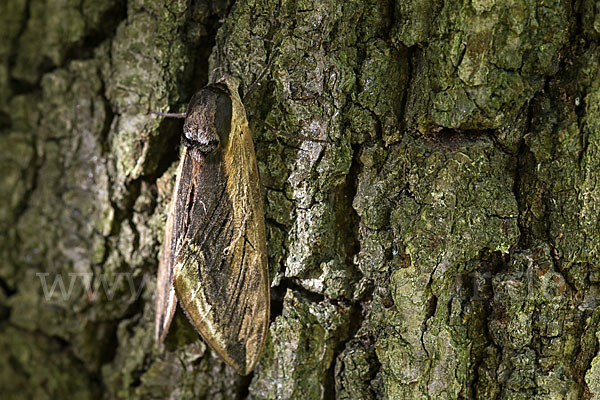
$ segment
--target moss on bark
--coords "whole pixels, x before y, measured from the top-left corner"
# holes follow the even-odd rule
[[[229,1],[7,0],[0,4],[0,257],[0,386],[7,398],[434,399],[580,399],[600,395],[599,341],[599,259],[600,69],[600,9],[596,1],[399,1],[267,0]],[[260,76],[262,80],[245,101],[256,148],[264,194],[272,288],[272,321],[266,350],[253,375],[240,378],[202,343],[183,315],[177,313],[164,351],[158,352],[153,340],[155,272],[176,167],[181,122],[158,119],[148,111],[182,111],[193,92],[226,72],[240,78],[245,93]],[[276,136],[261,120],[287,134],[326,139],[327,143]]]

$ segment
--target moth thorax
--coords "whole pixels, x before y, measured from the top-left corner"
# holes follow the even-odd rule
[[[214,84],[206,87],[194,95],[188,107],[187,116],[184,125],[184,143],[192,152],[192,156],[203,156],[215,150],[220,144],[224,144],[228,139],[231,127],[232,109],[232,104],[227,87],[221,84]]]

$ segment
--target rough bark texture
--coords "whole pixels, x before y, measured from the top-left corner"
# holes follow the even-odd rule
[[[600,223],[600,2],[593,0],[456,0],[364,1],[302,0],[187,1],[183,0],[2,0],[0,6],[0,386],[3,398],[346,399],[579,399],[600,396]],[[246,101],[264,192],[273,299],[270,334],[263,357],[252,376],[240,377],[208,350],[181,314],[176,315],[164,352],[158,351],[153,340],[154,296],[157,261],[177,161],[181,122],[158,118],[147,111],[182,111],[194,92],[226,71],[240,78],[246,91],[266,67],[269,71]],[[332,140],[328,144],[274,136],[261,120],[286,133]]]

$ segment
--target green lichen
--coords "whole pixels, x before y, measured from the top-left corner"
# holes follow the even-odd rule
[[[414,399],[447,398],[558,399],[590,398],[598,393],[598,213],[597,172],[600,92],[598,82],[598,5],[593,0],[536,2],[480,0],[452,2],[420,0],[400,2],[306,0],[226,2],[154,1],[7,1],[0,5],[0,169],[0,234],[2,239],[0,275],[0,363],[0,384],[9,398],[267,398]],[[256,90],[245,101],[263,185],[274,316],[264,354],[251,378],[238,376],[207,348],[181,313],[176,314],[163,351],[156,348],[153,335],[155,277],[157,260],[176,171],[180,123],[158,118],[147,111],[182,111],[193,92],[226,72],[240,77],[244,93],[262,75]],[[47,299],[41,284],[44,277],[50,287],[57,276],[74,285],[70,296],[63,297],[59,287]],[[301,138],[328,139],[323,143]]]
[[[363,242],[368,243],[375,239],[387,248],[377,262],[373,262],[374,249],[367,247],[359,256],[360,269],[377,279],[390,279],[390,289],[377,292],[370,318],[371,328],[377,332],[376,351],[381,364],[386,391],[388,398],[423,398],[427,395],[455,397],[471,385],[473,363],[487,342],[484,324],[474,325],[486,314],[481,305],[469,298],[470,286],[467,277],[482,268],[473,261],[490,252],[508,253],[518,240],[516,200],[512,192],[513,178],[512,156],[494,150],[494,144],[487,139],[472,141],[459,138],[438,143],[406,135],[401,144],[392,148],[376,175],[370,167],[362,173],[354,206],[368,229],[382,229],[391,221],[392,241],[381,242],[382,235],[364,233]],[[375,272],[382,269],[389,271],[389,278]],[[367,165],[377,165],[372,153]],[[393,305],[384,307],[386,297]],[[368,160],[366,153],[361,159]]]
[[[374,40],[367,44],[366,50],[367,54],[362,66],[359,82],[360,91],[357,97],[357,103],[374,114],[381,125],[383,138],[386,143],[397,141],[400,137],[400,131],[402,126],[400,117],[404,102],[405,92],[408,76],[408,51],[399,51],[389,46],[382,40]]]
[[[336,361],[335,375],[336,385],[336,397],[340,399],[347,400],[355,399],[366,400],[380,398],[382,394],[380,382],[376,375],[378,371],[378,367],[372,344],[365,340],[358,339],[348,342],[345,348]]]
[[[345,307],[332,304],[326,301],[315,303],[289,290],[285,296],[283,314],[275,320],[271,326],[271,333],[262,359],[250,388],[251,398],[264,399],[299,398],[323,398],[328,395],[327,388],[330,377],[328,372],[334,362],[335,346],[340,340],[347,336],[351,315]]]
[[[398,17],[393,28],[393,40],[400,42],[406,46],[410,47],[420,42],[425,42],[429,37],[430,31],[433,24],[433,20],[432,16],[439,12],[440,2],[429,0],[413,0],[409,1],[397,2],[396,7],[396,12]]]
[[[68,394],[71,399],[88,399],[99,398],[100,388],[98,384],[93,381],[80,362],[71,357],[64,349],[59,341],[39,333],[25,331],[5,326],[1,331],[0,338],[2,338],[0,343],[3,366],[11,365],[13,368],[4,368],[0,377],[5,397],[13,399],[27,399],[33,397],[43,399],[55,398]]]
[[[591,362],[590,369],[586,372],[585,378],[589,391],[594,394],[600,393],[600,358],[597,354]],[[597,337],[600,336],[597,332],[596,334]]]
[[[466,2],[447,3],[439,10],[422,56],[415,60],[417,76],[412,85],[407,116],[409,122],[425,132],[436,126],[466,129],[497,129],[512,123],[523,107],[541,89],[544,76],[553,74],[557,71],[561,54],[569,38],[570,18],[572,12],[567,2],[557,1],[542,3],[524,1],[506,2]]]
[[[509,398],[520,398],[527,395],[531,398],[580,398],[581,388],[573,367],[579,346],[579,329],[576,321],[580,318],[579,313],[572,301],[572,290],[560,272],[555,270],[548,246],[542,246],[515,256],[508,272],[496,275],[493,279],[494,301],[492,305],[494,313],[489,323],[490,333],[496,344],[502,348],[503,357],[497,369],[499,374],[498,378]]]
[[[8,150],[2,154],[0,161],[0,169],[4,178],[0,181],[1,186],[0,191],[1,196],[0,201],[3,205],[0,216],[0,227],[5,233],[14,222],[14,215],[24,199],[26,193],[31,187],[33,175],[29,169],[34,160],[35,155],[35,151],[32,145],[32,139],[25,134],[21,133],[11,134],[13,135],[0,136],[0,147]]]
[[[592,65],[597,65],[598,59],[595,47],[580,55],[575,68],[565,70],[562,75],[550,84],[551,94],[541,98],[534,105],[534,129],[524,139],[532,158],[529,162],[535,166],[535,172],[523,184],[536,186],[539,190],[531,192],[523,188],[524,199],[530,211],[524,215],[536,228],[531,234],[541,239],[550,239],[555,247],[560,266],[568,275],[569,280],[578,290],[587,286],[587,265],[594,264],[600,249],[598,224],[598,177],[596,172],[598,165],[598,134],[600,127],[598,117],[600,94],[597,72]],[[581,119],[577,111],[581,109],[585,117]],[[549,203],[548,198],[554,199]]]

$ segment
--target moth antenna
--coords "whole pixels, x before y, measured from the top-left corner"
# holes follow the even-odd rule
[[[224,69],[222,66],[218,66],[209,72],[208,82],[214,82],[223,77],[226,73],[224,75],[223,70]]]
[[[293,139],[299,139],[312,142],[323,143],[332,143],[332,141],[328,139],[315,139],[307,136],[296,134],[285,133],[278,130],[267,122],[257,119],[258,121],[270,130],[276,135],[282,137]]]
[[[250,95],[254,92],[265,75],[267,71],[269,71],[274,59],[275,59],[274,55],[271,55],[267,64],[263,70],[257,78],[249,87],[247,91],[244,95],[242,101],[243,102],[250,97]]]
[[[171,113],[155,112],[153,111],[149,113],[169,118],[186,118],[187,114],[188,113]]]
[[[256,89],[264,76],[269,69],[271,61],[270,61],[268,65],[264,68],[260,75],[257,78],[251,85],[248,90],[244,95],[242,102],[245,102]]]

